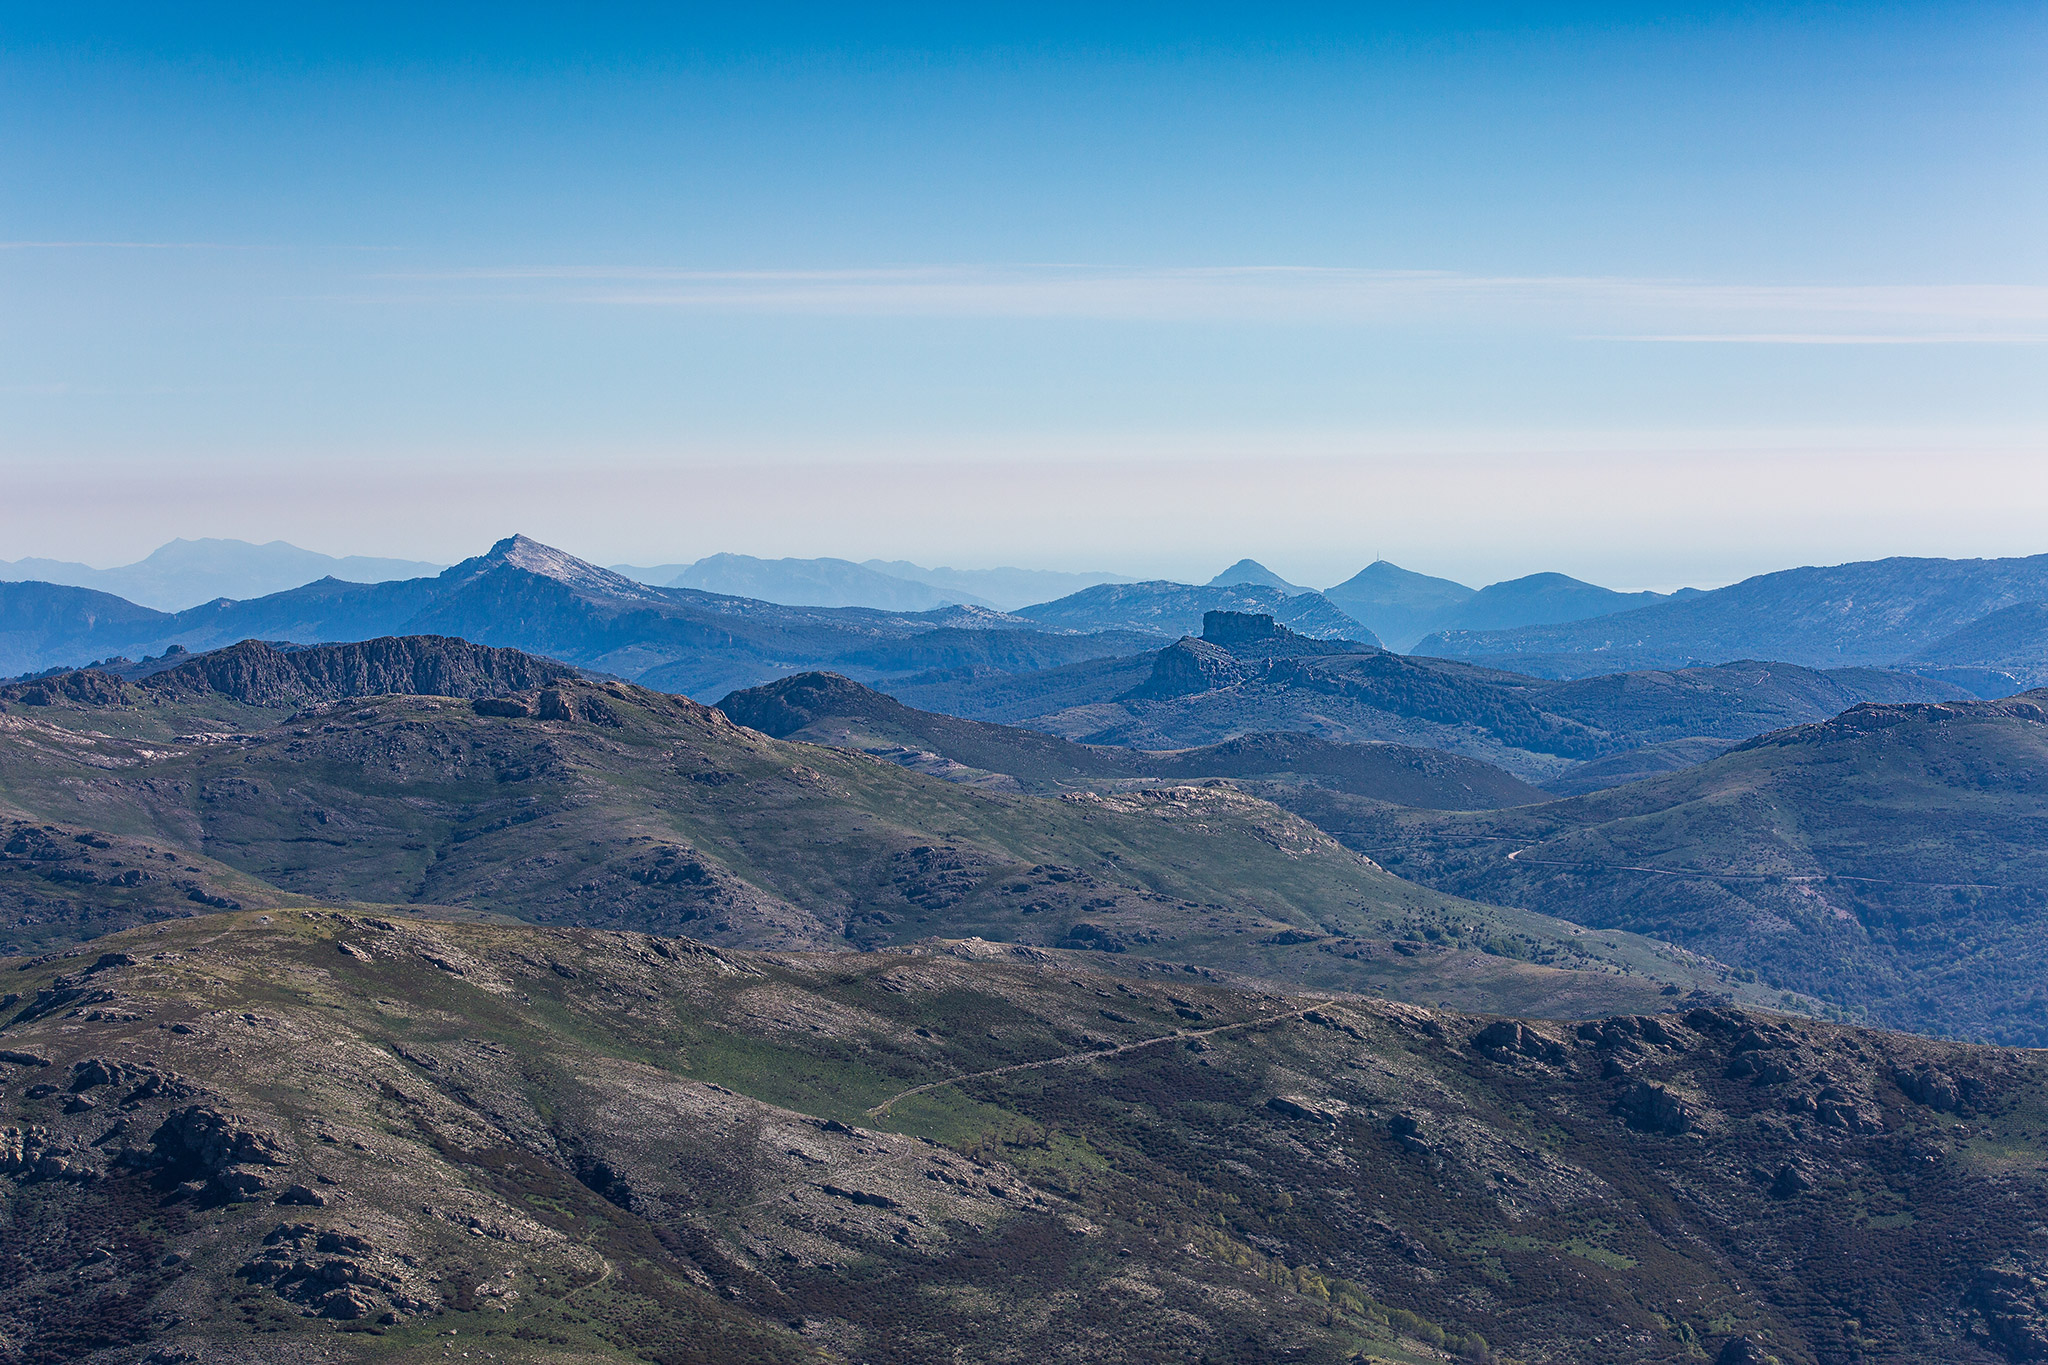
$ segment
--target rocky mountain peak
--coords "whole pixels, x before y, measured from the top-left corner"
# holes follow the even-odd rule
[[[463,573],[468,578],[501,566],[512,567],[555,580],[583,592],[612,597],[653,598],[660,595],[645,585],[520,534],[515,534],[496,543],[483,555],[457,566],[450,573]]]

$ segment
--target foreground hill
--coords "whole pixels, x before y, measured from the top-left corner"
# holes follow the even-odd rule
[[[871,610],[794,607],[702,592],[649,586],[516,535],[434,577],[368,584],[327,579],[251,601],[219,601],[174,614],[151,612],[103,594],[39,584],[0,584],[0,670],[22,672],[119,656],[158,654],[173,646],[200,652],[250,638],[303,643],[362,640],[391,635],[435,634],[525,650],[687,694],[711,696],[808,667],[829,666],[870,679],[944,668],[1026,672],[1142,648],[1151,637],[1136,633],[1090,635],[1045,628],[978,608],[952,607],[912,615]]]
[[[0,811],[25,832],[0,862],[0,922],[20,946],[74,940],[118,910],[132,918],[207,909],[188,893],[200,866],[244,879],[245,891],[205,891],[246,904],[288,904],[290,897],[449,907],[534,921],[678,932],[737,947],[881,946],[964,935],[1530,1012],[1575,1013],[1649,1005],[1664,988],[1766,998],[1718,965],[1630,935],[1591,935],[1552,918],[1470,904],[1397,879],[1296,817],[1221,783],[1050,799],[970,789],[845,751],[769,739],[690,701],[621,684],[563,680],[472,701],[426,696],[353,697],[224,729],[214,700],[63,706],[8,703],[0,725]]]
[[[4,1022],[0,1322],[21,1361],[385,1361],[460,1358],[541,1363],[1071,1361],[1550,1362],[1556,1365],[1843,1361],[1995,1365],[2048,1352],[2039,1229],[2048,1219],[2041,1059],[1721,1008],[1535,1026],[1347,998],[1232,992],[1177,973],[1114,979],[971,942],[908,954],[747,954],[639,934],[436,924],[371,912],[311,910],[162,925],[8,972],[21,1001]]]
[[[1497,666],[1578,676],[1624,669],[1669,668],[1736,657],[1771,658],[1817,667],[1887,666],[1916,654],[1989,613],[2021,603],[2048,600],[2048,554],[2024,558],[1965,560],[1901,558],[1789,570],[1755,577],[1730,586],[1577,623],[1441,633],[1419,643],[1415,652],[1489,662]]]
[[[1448,891],[1656,935],[1754,970],[1767,981],[1814,993],[1887,1025],[2034,1045],[2048,1044],[2048,987],[2039,970],[2048,939],[2048,693],[2031,693],[2004,701],[1855,707],[1837,718],[1764,736],[1697,767],[1538,807],[1462,815],[1401,811],[1310,793],[1292,807],[1400,873]]]
[[[1300,733],[1271,733],[1238,737],[1220,744],[1166,753],[1082,745],[1034,731],[920,711],[838,675],[813,673],[728,695],[718,708],[741,724],[774,736],[853,749],[953,780],[986,784],[1004,779],[1017,790],[1112,789],[1121,781],[1269,778],[1313,783],[1373,799],[1440,809],[1488,809],[1549,799],[1547,794],[1494,767],[1440,751],[1385,744],[1337,744]]]
[[[1407,656],[1300,637],[1265,616],[1219,611],[1206,618],[1204,638],[1187,638],[1149,656],[999,677],[938,674],[886,683],[888,691],[911,705],[1046,731],[1080,743],[1156,749],[1196,747],[1251,733],[1298,730],[1338,743],[1385,742],[1440,749],[1500,767],[1529,783],[1548,783],[1607,755],[1683,740],[1736,742],[1785,725],[1820,719],[1863,701],[1934,701],[1968,696],[1962,688],[1918,676],[1873,669],[1818,670],[1745,660],[1716,667],[1610,675],[1567,682],[1533,678],[1456,661]]]

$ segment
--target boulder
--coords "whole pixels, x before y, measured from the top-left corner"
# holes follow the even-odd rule
[[[1266,1109],[1289,1118],[1329,1125],[1339,1122],[1339,1114],[1298,1097],[1275,1095],[1266,1102]]]
[[[192,1105],[172,1112],[149,1138],[153,1161],[175,1174],[187,1172],[210,1177],[233,1167],[247,1165],[275,1166],[283,1162],[279,1142],[238,1116],[227,1115],[205,1105]]]
[[[1779,1365],[1778,1357],[1765,1352],[1763,1348],[1745,1335],[1727,1340],[1716,1357],[1714,1365]]]
[[[1895,1071],[1893,1078],[1897,1087],[1916,1103],[1940,1112],[1950,1112],[1956,1109],[1962,1100],[1961,1090],[1955,1081],[1944,1072],[1923,1062],[1912,1070],[1901,1068]]]
[[[1787,1163],[1778,1171],[1770,1187],[1770,1193],[1774,1198],[1787,1199],[1814,1188],[1816,1182],[1796,1165]]]
[[[1495,1061],[1508,1062],[1520,1057],[1540,1060],[1554,1064],[1563,1064],[1569,1054],[1561,1041],[1548,1037],[1526,1023],[1513,1020],[1500,1020],[1477,1032],[1472,1041],[1473,1049]]]

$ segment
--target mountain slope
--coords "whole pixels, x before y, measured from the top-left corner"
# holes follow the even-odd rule
[[[1544,708],[1645,745],[1700,738],[1734,742],[1791,725],[1828,718],[1861,703],[1930,702],[1967,699],[1962,688],[1908,673],[1866,668],[1818,670],[1748,658],[1713,667],[1600,675],[1541,687]]]
[[[1446,632],[1419,643],[1416,651],[1516,667],[1518,659],[1541,660],[1546,668],[1581,675],[1625,669],[1664,668],[1742,657],[1778,659],[1817,667],[1884,666],[1915,654],[1990,612],[2021,603],[2048,600],[2048,554],[2026,558],[1959,560],[1900,558],[1772,572],[1726,587],[1588,621],[1503,631]]]
[[[440,906],[542,922],[690,932],[715,943],[767,947],[882,946],[945,934],[1170,960],[1238,972],[1546,1012],[1647,1004],[1666,981],[1681,989],[1729,990],[1726,969],[1636,938],[1589,939],[1552,919],[1467,904],[1400,881],[1285,812],[1222,784],[1046,799],[973,790],[840,750],[773,740],[687,701],[627,686],[566,680],[496,698],[360,697],[223,734],[211,705],[166,702],[148,718],[174,737],[123,738],[119,700],[85,712],[10,704],[0,719],[0,790],[22,818],[213,860],[279,895]],[[67,929],[40,888],[73,873],[29,850],[8,863],[0,904],[18,941],[50,941]],[[205,721],[180,731],[164,715],[188,704]],[[97,883],[128,876],[127,858],[93,869]],[[146,862],[134,876],[155,883],[167,875]]]
[[[2048,1220],[2041,1058],[1715,1008],[1542,1027],[1352,999],[1232,991],[1179,974],[1120,980],[975,943],[931,945],[923,955],[750,955],[649,935],[453,925],[325,911],[224,917],[132,932],[79,957],[14,964],[24,1005],[7,1022],[0,1318],[23,1361],[396,1361],[446,1357],[570,1365],[863,1361],[884,1365],[1014,1360],[1443,1365],[1500,1359],[1596,1365],[1765,1360],[1998,1365],[2046,1350],[2037,1228]]]
[[[171,629],[175,618],[97,590],[38,582],[0,583],[0,677],[44,667],[52,660],[69,659],[78,662],[114,652],[114,647],[139,639],[151,639]]]
[[[2048,990],[2037,968],[2048,942],[2048,694],[2032,693],[1998,702],[1858,706],[1831,720],[1766,735],[1696,767],[1540,807],[1454,816],[1304,801],[1293,807],[1395,871],[1454,893],[1630,929],[1682,943],[1888,1025],[2037,1045],[2048,1042]]]

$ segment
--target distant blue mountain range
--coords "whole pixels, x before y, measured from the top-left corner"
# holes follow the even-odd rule
[[[0,563],[0,581],[33,581],[95,589],[159,611],[177,612],[222,597],[242,599],[260,597],[328,577],[366,583],[435,575],[445,566],[426,562],[354,556],[336,558],[278,541],[260,544],[231,539],[176,539],[140,561],[111,569],[97,569],[81,563],[35,558]]]
[[[773,559],[720,552],[692,563],[649,566],[614,565],[614,571],[648,584],[689,588],[798,606],[859,607],[918,612],[949,604],[979,605],[1005,611],[1050,600],[1097,584],[1133,581],[1117,574],[1001,568],[974,570],[927,568],[905,561],[870,560],[859,563],[837,558]]]

